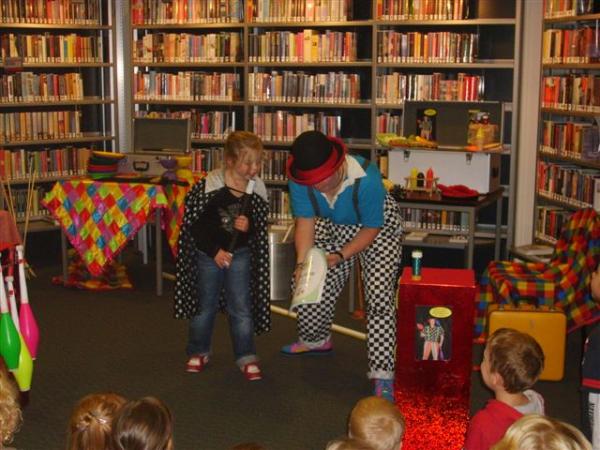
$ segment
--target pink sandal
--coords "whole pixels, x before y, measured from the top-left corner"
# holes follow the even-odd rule
[[[256,363],[248,363],[241,368],[241,370],[248,381],[257,381],[262,379],[262,373],[259,367]]]
[[[208,362],[208,355],[191,355],[186,364],[186,372],[193,373],[198,373],[203,371]]]

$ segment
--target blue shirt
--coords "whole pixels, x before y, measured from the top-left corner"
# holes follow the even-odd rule
[[[365,227],[382,228],[384,221],[383,207],[386,194],[378,168],[373,163],[369,164],[365,172],[361,166],[365,160],[361,157],[346,155],[347,173],[343,189],[334,200],[333,205],[330,205],[324,194],[313,188],[320,212],[320,217],[327,218],[336,224],[353,225],[359,224]],[[312,218],[316,215],[308,193],[309,187],[289,180],[289,191],[293,217]],[[353,202],[353,196],[354,184],[358,178],[361,178],[358,193],[358,207],[362,220],[361,224],[358,219]]]

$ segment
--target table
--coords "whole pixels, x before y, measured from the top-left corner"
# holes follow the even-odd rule
[[[502,201],[503,187],[492,192],[481,195],[475,199],[469,200],[444,198],[441,200],[422,198],[418,199],[402,199],[399,203],[401,208],[427,209],[439,211],[443,210],[464,213],[468,214],[468,229],[466,232],[462,231],[449,231],[422,229],[432,234],[447,234],[456,235],[465,234],[467,239],[466,267],[470,269],[473,267],[475,238],[475,232],[477,213],[483,208],[491,204],[496,203],[495,249],[494,256],[495,260],[500,259],[500,254],[502,215]],[[435,243],[424,241],[405,241],[403,245],[411,245],[423,247],[437,247],[442,246],[460,248],[456,245]]]
[[[156,228],[156,295],[162,295],[162,234],[160,230],[161,218],[161,210],[167,206],[167,199],[162,186],[135,182],[96,181],[88,179],[72,179],[57,182],[42,202],[58,222],[63,230],[62,238],[63,279],[67,279],[67,271],[66,238],[80,254],[91,275],[100,275],[104,267],[119,254],[124,247],[148,221],[154,212]]]
[[[14,248],[16,245],[21,244],[21,239],[15,223],[12,217],[8,211],[0,210],[0,252],[9,248]]]

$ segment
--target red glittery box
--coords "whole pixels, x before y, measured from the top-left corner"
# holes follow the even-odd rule
[[[406,267],[403,272],[400,283],[397,328],[396,395],[399,405],[407,420],[407,428],[403,449],[415,448],[444,449],[461,449],[468,420],[473,330],[473,324],[477,291],[473,270],[423,268],[420,280],[412,279],[412,268]]]

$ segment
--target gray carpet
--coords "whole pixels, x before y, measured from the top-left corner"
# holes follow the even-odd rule
[[[30,297],[41,328],[41,341],[29,404],[24,411],[24,424],[12,445],[24,450],[64,449],[67,421],[74,403],[89,392],[115,391],[129,398],[151,395],[158,396],[170,406],[175,416],[175,444],[177,449],[225,450],[234,444],[244,441],[259,441],[272,450],[323,450],[327,441],[344,433],[347,415],[355,402],[370,392],[371,387],[365,377],[366,359],[364,343],[344,336],[335,335],[335,353],[330,356],[304,357],[284,357],[279,352],[279,347],[295,338],[295,323],[289,319],[273,315],[273,332],[256,339],[265,377],[262,382],[248,383],[234,364],[227,325],[222,316],[217,323],[214,341],[215,353],[209,368],[202,374],[184,373],[186,322],[171,319],[171,284],[167,282],[165,295],[161,298],[154,296],[153,267],[139,265],[136,258],[127,257],[136,290],[101,293],[72,290],[50,285],[50,277],[61,272],[58,266],[38,268],[38,277],[29,283]],[[579,426],[578,380],[581,339],[578,332],[570,336],[566,379],[559,383],[540,383],[537,389],[545,395],[548,413]],[[473,373],[472,408],[479,409],[490,395],[481,385],[479,374]],[[356,326],[342,304],[336,321]]]

